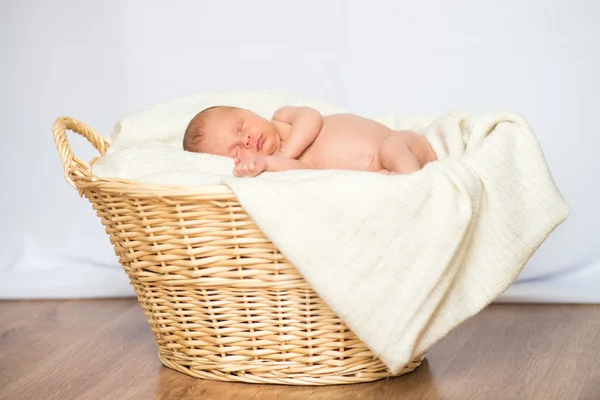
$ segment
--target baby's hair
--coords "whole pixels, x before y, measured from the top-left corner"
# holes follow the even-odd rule
[[[185,151],[196,152],[201,152],[206,133],[206,126],[209,120],[219,111],[227,111],[234,110],[236,107],[226,106],[211,106],[196,114],[189,123],[186,129],[183,141],[183,147]]]

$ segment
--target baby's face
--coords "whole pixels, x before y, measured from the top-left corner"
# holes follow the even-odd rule
[[[218,111],[207,123],[203,148],[205,152],[233,158],[237,157],[242,158],[260,155],[266,156],[275,154],[281,148],[281,139],[275,126],[267,120],[248,110],[242,109]]]

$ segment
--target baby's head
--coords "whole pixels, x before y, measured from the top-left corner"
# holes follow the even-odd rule
[[[185,132],[183,143],[184,150],[188,151],[214,154],[233,158],[238,157],[242,158],[260,155],[273,155],[281,148],[281,139],[275,126],[269,121],[248,110],[229,106],[214,106],[206,109],[197,114],[190,122]]]

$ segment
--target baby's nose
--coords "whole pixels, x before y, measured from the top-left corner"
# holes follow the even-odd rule
[[[244,137],[244,146],[247,148],[249,148],[251,140],[251,138],[250,134],[246,134]]]

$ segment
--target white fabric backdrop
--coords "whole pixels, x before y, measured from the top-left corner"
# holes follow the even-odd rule
[[[70,115],[87,122],[107,136],[117,119],[146,106],[185,95],[209,91],[233,91],[270,88],[320,99],[372,118],[391,111],[440,114],[455,106],[481,112],[508,109],[523,113],[537,133],[558,185],[572,207],[572,215],[535,254],[517,281],[499,301],[600,302],[599,133],[597,118],[600,102],[600,3],[593,0],[568,1],[510,0],[495,2],[468,0],[433,0],[420,2],[391,0],[166,2],[162,1],[109,1],[95,2],[26,0],[0,3],[0,107],[3,119],[0,150],[2,196],[0,202],[0,298],[117,296],[134,294],[91,207],[65,183],[49,129],[57,116]],[[83,139],[72,137],[75,153],[86,160],[96,155]]]

